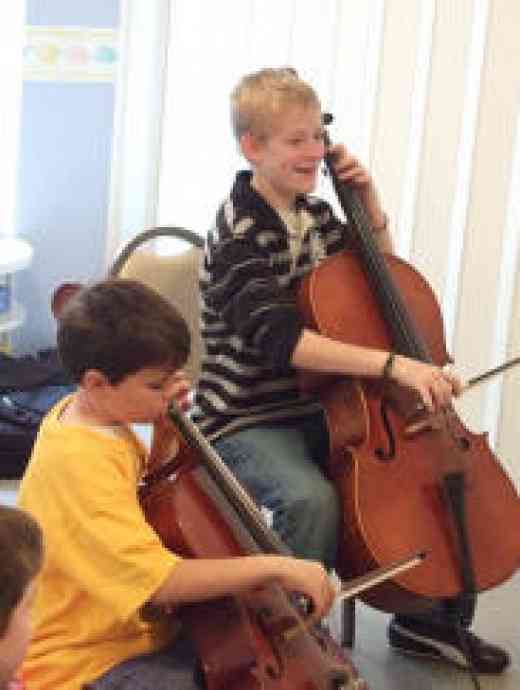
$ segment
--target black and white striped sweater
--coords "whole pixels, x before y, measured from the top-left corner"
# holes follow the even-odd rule
[[[299,391],[296,372],[289,362],[304,325],[295,300],[297,285],[302,278],[325,257],[338,252],[346,246],[348,228],[337,219],[326,202],[311,196],[302,196],[297,203],[297,228],[288,227],[277,212],[251,186],[251,173],[244,171],[238,174],[230,196],[219,210],[215,229],[208,235],[205,258],[201,271],[201,329],[205,350],[197,392],[194,419],[203,433],[211,440],[240,429],[264,423],[281,423],[310,414],[319,408],[316,399]],[[291,254],[288,233],[304,231],[297,257]]]

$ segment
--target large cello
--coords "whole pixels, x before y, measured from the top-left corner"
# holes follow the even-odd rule
[[[289,596],[275,583],[248,593],[180,607],[178,613],[199,654],[206,690],[368,690],[367,684],[324,630],[307,624],[305,610],[300,601]],[[172,404],[170,411],[172,426],[169,432],[177,437],[179,448],[174,460],[150,467],[138,493],[145,516],[169,549],[190,558],[227,558],[258,553],[287,554],[287,549],[265,523],[261,513],[219,457],[189,419]]]
[[[337,485],[343,502],[343,523],[338,570],[342,578],[354,577],[420,549],[428,554],[420,568],[407,571],[360,596],[368,603],[386,612],[410,612],[424,609],[440,598],[463,597],[497,586],[510,577],[520,566],[520,501],[513,485],[490,448],[485,434],[473,434],[463,425],[453,406],[435,415],[428,414],[416,396],[388,381],[359,380],[326,376],[320,379],[319,392],[325,410],[330,436],[330,459],[328,472]],[[309,327],[338,341],[385,350],[441,366],[451,362],[445,344],[442,318],[438,303],[427,281],[404,260],[379,252],[362,204],[354,191],[339,181],[328,154],[325,160],[343,210],[353,230],[355,248],[324,260],[302,283],[299,294],[299,304]]]

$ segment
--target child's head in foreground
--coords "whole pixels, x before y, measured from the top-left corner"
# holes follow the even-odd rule
[[[186,362],[190,347],[190,334],[185,321],[172,304],[152,289],[137,281],[113,277],[80,290],[67,304],[59,318],[57,338],[59,355],[64,366],[84,394],[116,423],[150,422],[165,412],[167,406],[168,386],[174,373]]]
[[[30,608],[35,592],[35,579],[40,569],[43,557],[43,543],[41,530],[35,520],[27,513],[17,508],[0,505],[0,690],[6,689],[23,659],[31,636]]]

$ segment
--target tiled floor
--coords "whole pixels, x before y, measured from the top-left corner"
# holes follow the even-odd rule
[[[404,656],[390,649],[386,640],[387,615],[357,603],[356,608],[356,643],[351,655],[353,662],[372,690],[472,690],[474,686],[467,672],[439,663]],[[478,676],[482,690],[520,690],[520,572],[500,587],[480,595],[474,629],[483,637],[508,649],[512,657],[512,666],[501,676]]]
[[[388,616],[358,603],[356,607],[356,643],[351,655],[353,662],[372,690],[473,690],[473,683],[466,672],[438,663],[406,657],[389,649],[386,640],[386,627]],[[520,690],[520,572],[514,578],[492,591],[481,594],[474,629],[482,636],[507,648],[512,655],[512,664],[509,670],[501,676],[479,676],[482,690]],[[0,481],[0,503],[14,504],[16,495],[16,482]],[[332,619],[332,626],[338,626],[339,622],[336,614]]]

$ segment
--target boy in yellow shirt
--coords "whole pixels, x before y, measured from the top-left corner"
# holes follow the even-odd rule
[[[91,286],[74,297],[59,318],[58,349],[64,366],[78,384],[77,392],[59,402],[44,420],[20,489],[20,504],[40,521],[46,540],[46,552],[35,608],[35,631],[22,672],[30,690],[78,690],[83,687],[113,687],[110,674],[131,676],[140,672],[141,664],[123,663],[145,654],[143,661],[152,678],[147,685],[120,685],[116,687],[192,690],[197,687],[193,672],[196,657],[185,639],[174,643],[175,627],[170,616],[151,621],[141,613],[146,604],[167,608],[245,591],[276,579],[286,590],[302,592],[314,603],[316,618],[327,613],[335,593],[321,564],[279,556],[264,555],[212,560],[183,558],[165,548],[144,517],[136,491],[146,465],[146,451],[129,427],[134,423],[163,424],[170,400],[186,395],[185,380],[179,370],[189,355],[188,327],[173,307],[155,292],[132,280],[112,279]],[[154,659],[157,666],[157,677],[153,678]],[[167,654],[152,654],[170,647]]]

